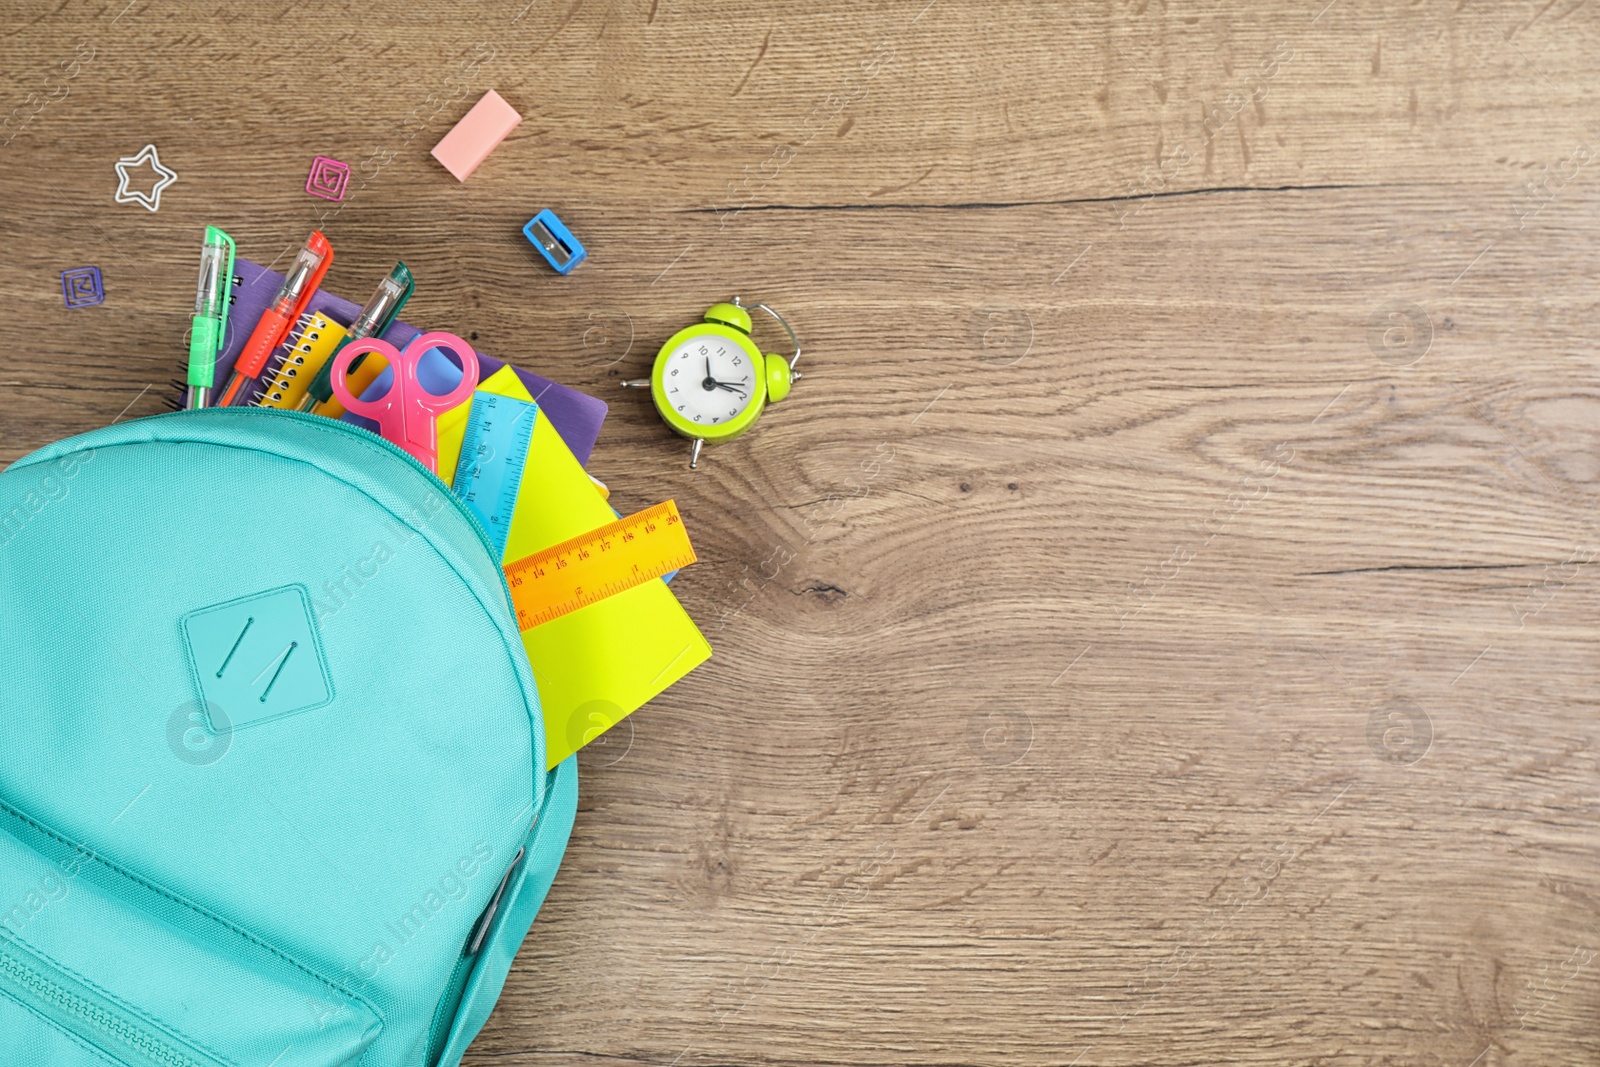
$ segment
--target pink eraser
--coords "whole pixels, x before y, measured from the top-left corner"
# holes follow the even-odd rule
[[[521,121],[522,117],[494,90],[489,90],[432,150],[432,155],[460,181],[465,181],[491,152]]]

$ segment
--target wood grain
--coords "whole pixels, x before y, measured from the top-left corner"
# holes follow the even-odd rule
[[[739,3],[691,0],[223,5],[11,2],[0,26],[0,102],[28,113],[0,134],[0,288],[13,330],[0,358],[0,461],[119,417],[154,413],[178,362],[201,226],[224,225],[250,257],[272,260],[322,219],[340,252],[326,284],[357,297],[400,255],[423,279],[407,317],[476,336],[482,348],[612,402],[593,466],[624,510],[675,497],[703,559],[674,586],[717,650],[714,659],[582,757],[582,808],[563,870],[469,1064],[1579,1064],[1600,1060],[1600,859],[1596,852],[1600,383],[1593,347],[1600,20],[1583,0],[1494,5],[1333,3]],[[664,338],[734,291],[782,307],[805,340],[804,381],[754,432],[686,471],[684,449],[617,380],[641,373]],[[448,179],[426,150],[491,86],[527,119],[465,185]],[[179,177],[155,214],[112,202],[112,161],[152,141]],[[590,246],[591,260],[565,280],[538,265],[517,228],[548,205]],[[351,195],[335,206],[302,191],[312,154],[353,164]],[[63,310],[58,272],[92,262],[105,272],[104,306]]]

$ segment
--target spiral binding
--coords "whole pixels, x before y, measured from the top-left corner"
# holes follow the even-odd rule
[[[289,389],[302,373],[306,373],[306,360],[315,343],[333,324],[321,312],[305,312],[300,316],[288,337],[275,351],[269,364],[270,378],[262,394],[253,402],[253,406],[274,408],[282,406]]]

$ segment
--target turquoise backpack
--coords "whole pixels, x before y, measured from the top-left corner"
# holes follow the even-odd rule
[[[0,481],[0,1064],[63,1067],[454,1067],[487,1018],[558,867],[576,811],[576,758],[547,773],[540,705],[496,554],[483,529],[440,481],[398,448],[359,428],[300,413],[214,409],[135,420],[56,443],[12,464]]]

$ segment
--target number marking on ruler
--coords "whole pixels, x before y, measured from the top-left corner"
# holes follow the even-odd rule
[[[537,404],[480,391],[474,395],[452,490],[482,523],[503,556],[538,412]]]
[[[694,563],[697,559],[673,500],[669,500],[503,566],[521,630],[526,630]]]

